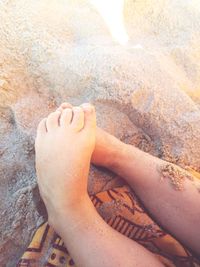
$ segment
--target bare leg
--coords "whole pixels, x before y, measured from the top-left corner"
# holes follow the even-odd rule
[[[163,266],[151,253],[137,243],[118,233],[106,224],[96,211],[87,193],[87,183],[89,167],[91,158],[95,145],[95,132],[96,128],[95,119],[95,112],[92,106],[84,106],[84,110],[79,107],[58,112],[51,113],[47,119],[42,120],[38,127],[36,142],[36,166],[39,189],[47,209],[49,222],[60,235],[64,241],[71,255],[78,266],[93,267],[98,267],[103,266],[107,267],[126,266],[156,267]]]
[[[200,216],[200,181],[184,170],[174,165],[152,156],[130,145],[126,145],[114,137],[98,128],[97,133],[97,140],[95,150],[92,159],[93,163],[97,165],[102,165],[110,169],[125,179],[135,191],[151,214],[158,222],[178,239],[195,252],[200,255],[200,236],[199,232]]]
[[[155,219],[178,239],[191,249],[200,255],[200,236],[199,232],[200,216],[200,184],[199,180],[180,168],[174,165],[152,156],[146,153],[141,151],[133,146],[125,144],[113,136],[98,128],[97,127],[96,138],[96,146],[92,157],[92,161],[94,164],[104,166],[118,174],[126,180],[134,190],[143,202],[146,207]],[[60,108],[70,107],[69,103],[64,103]]]

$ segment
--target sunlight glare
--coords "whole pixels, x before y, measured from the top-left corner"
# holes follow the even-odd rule
[[[114,39],[122,45],[126,45],[129,40],[129,38],[124,25],[124,17],[123,13],[124,5],[124,0],[90,0],[91,2],[102,16],[106,23]]]

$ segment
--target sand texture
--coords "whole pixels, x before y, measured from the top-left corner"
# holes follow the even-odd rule
[[[188,166],[196,171],[200,170],[200,33],[200,0],[181,1],[125,0],[125,23],[130,40],[126,46],[122,46],[115,42],[102,18],[89,1],[68,0],[0,0],[0,266],[13,267],[30,240],[36,228],[46,217],[45,209],[40,199],[36,183],[34,165],[34,145],[35,129],[40,119],[65,100],[77,105],[83,102],[91,102],[96,105],[98,125],[128,143],[133,144],[152,154],[182,166]],[[114,174],[92,167],[89,179],[89,193],[96,193],[122,183]],[[102,212],[106,213],[106,207]]]

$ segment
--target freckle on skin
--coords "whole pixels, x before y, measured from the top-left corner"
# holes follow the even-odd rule
[[[187,179],[191,180],[189,181],[194,181],[194,177],[184,170],[183,170],[177,166],[176,166],[172,164],[166,164],[159,167],[159,172],[161,175],[161,179],[163,179],[167,178],[170,180],[173,187],[176,191],[183,191],[184,189],[184,181]]]

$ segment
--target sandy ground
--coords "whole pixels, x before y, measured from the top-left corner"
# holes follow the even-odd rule
[[[98,124],[124,141],[135,145],[146,151],[182,166],[188,166],[200,171],[200,44],[200,7],[199,0],[156,1],[148,0],[125,1],[125,24],[131,41],[124,47],[115,42],[101,17],[89,1],[68,0],[0,0],[0,166],[0,266],[15,266],[17,260],[29,242],[37,226],[45,220],[46,214],[37,189],[34,166],[34,143],[35,129],[39,120],[65,100],[76,105],[88,100],[96,105]],[[89,180],[89,193],[95,193],[122,183],[120,179],[114,175],[92,167]]]

